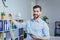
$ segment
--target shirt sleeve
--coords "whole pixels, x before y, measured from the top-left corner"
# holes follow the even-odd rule
[[[47,24],[45,22],[43,30],[44,36],[49,37],[50,37],[49,28]]]

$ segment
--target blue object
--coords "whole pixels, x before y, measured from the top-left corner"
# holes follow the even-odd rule
[[[8,24],[7,20],[2,21],[4,22],[4,31],[8,31]]]
[[[20,27],[18,36],[21,36],[23,34],[22,27],[21,29]]]
[[[0,31],[3,31],[3,22],[4,21],[0,20]]]
[[[6,38],[3,39],[6,40]]]
[[[14,39],[17,40],[18,40],[18,38]]]

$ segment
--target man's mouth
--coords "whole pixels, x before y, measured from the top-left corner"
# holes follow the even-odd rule
[[[35,15],[39,15],[37,14],[32,14]]]

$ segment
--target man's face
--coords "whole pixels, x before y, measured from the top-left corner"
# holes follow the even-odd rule
[[[39,18],[39,17],[41,13],[40,8],[37,8],[33,9],[33,16],[35,19]]]

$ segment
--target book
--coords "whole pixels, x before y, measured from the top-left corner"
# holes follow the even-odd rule
[[[7,20],[3,20],[4,29],[4,33],[5,32],[9,30],[8,27],[8,21]]]
[[[4,21],[0,20],[0,32],[3,31],[3,22]]]

